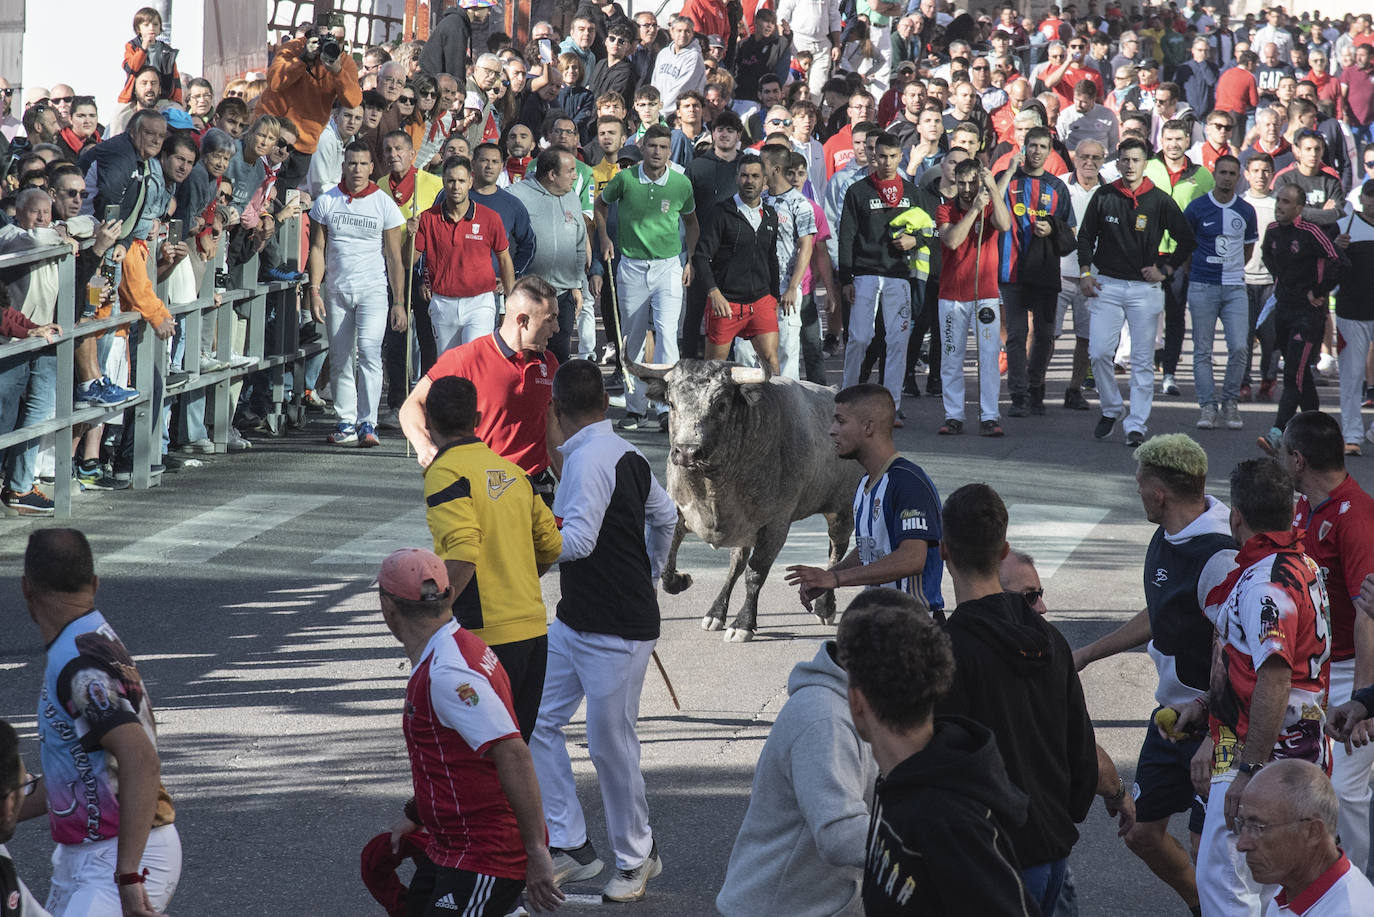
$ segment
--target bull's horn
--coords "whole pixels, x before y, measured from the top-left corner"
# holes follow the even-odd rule
[[[632,374],[641,379],[664,379],[673,368],[675,364],[638,364],[629,360],[625,360],[626,366]]]
[[[761,368],[755,368],[736,366],[731,368],[731,377],[733,382],[738,385],[755,384],[760,384],[767,381],[767,372]]]

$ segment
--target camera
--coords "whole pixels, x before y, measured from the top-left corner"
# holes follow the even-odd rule
[[[316,28],[310,37],[316,41],[315,55],[327,66],[332,66],[340,57],[342,53],[341,45],[331,32],[329,27],[323,25]]]

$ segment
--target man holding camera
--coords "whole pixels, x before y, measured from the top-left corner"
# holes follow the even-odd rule
[[[299,132],[287,174],[303,177],[307,174],[311,155],[315,152],[320,135],[330,119],[336,100],[340,100],[345,108],[354,109],[363,104],[356,63],[331,33],[327,25],[321,24],[305,36],[284,42],[277,52],[267,75],[267,86],[258,100],[256,113],[289,118]]]

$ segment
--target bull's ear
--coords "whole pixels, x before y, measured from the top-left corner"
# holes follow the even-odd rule
[[[637,385],[643,385],[649,400],[665,404],[668,396],[669,386],[666,378],[642,378],[637,381]]]
[[[648,398],[661,403],[666,401],[669,387],[672,377],[675,364],[638,364],[632,361],[626,360],[625,364],[630,373],[637,380],[630,385],[644,385]]]

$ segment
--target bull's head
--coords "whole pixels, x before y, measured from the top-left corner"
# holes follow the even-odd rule
[[[673,365],[649,365],[627,364],[628,371],[645,382],[649,398],[668,404],[670,409],[670,461],[680,466],[705,471],[715,466],[741,442],[751,408],[759,403],[768,380],[767,370],[747,368],[716,361],[685,360]]]

